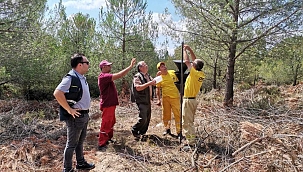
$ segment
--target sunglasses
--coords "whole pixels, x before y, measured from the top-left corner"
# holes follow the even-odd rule
[[[83,64],[83,63],[87,63],[85,64],[89,65],[89,62],[79,62]]]

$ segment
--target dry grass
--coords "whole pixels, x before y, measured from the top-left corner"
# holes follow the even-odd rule
[[[302,98],[303,84],[293,87],[279,87],[259,85],[248,90],[235,93],[234,101],[236,106],[228,109],[223,107],[221,101],[224,94],[222,92],[214,91],[200,96],[198,109],[195,120],[195,125],[199,138],[195,147],[190,150],[184,150],[178,139],[168,136],[161,136],[164,129],[161,124],[161,109],[157,106],[152,107],[152,118],[148,132],[148,138],[141,141],[134,141],[129,128],[137,121],[137,109],[135,105],[125,102],[121,102],[121,106],[117,107],[116,114],[117,121],[114,136],[116,143],[110,144],[105,152],[96,151],[99,127],[101,121],[98,106],[98,100],[92,101],[91,118],[87,139],[85,143],[85,154],[87,161],[96,163],[96,168],[91,172],[112,171],[155,171],[159,172],[172,171],[191,171],[214,172],[224,171],[237,172],[246,171],[250,172],[291,171],[303,171],[303,141]],[[27,172],[38,171],[45,172],[62,171],[62,157],[66,136],[64,123],[59,121],[55,110],[57,106],[56,102],[26,102],[19,100],[2,101],[0,103],[0,119],[1,123],[0,130],[1,155],[0,160],[0,171],[6,172],[23,171]],[[174,121],[172,121],[172,132],[175,134]]]

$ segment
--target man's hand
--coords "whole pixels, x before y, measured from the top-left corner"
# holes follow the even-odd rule
[[[187,49],[190,53],[191,55],[193,52],[193,51],[189,45],[184,45],[184,49],[183,49],[186,53]]]
[[[159,99],[156,103],[156,105],[161,106],[161,101]]]
[[[189,50],[190,49],[189,45],[184,44],[184,50]]]
[[[136,58],[132,58],[131,63],[131,67],[135,67],[134,66],[136,63]]]
[[[152,81],[149,81],[149,85],[151,85],[155,86],[156,84],[156,80],[153,79]]]
[[[156,76],[160,76],[162,74],[161,71],[158,71],[156,75]]]
[[[74,119],[75,118],[80,116],[78,115],[81,115],[81,113],[76,110],[80,110],[81,109],[76,109],[70,108],[68,111],[68,113],[72,115]]]

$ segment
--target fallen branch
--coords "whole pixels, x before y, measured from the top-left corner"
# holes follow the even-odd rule
[[[206,130],[204,126],[204,130],[206,134],[207,133],[207,136],[204,138],[203,139],[199,138],[195,149],[192,154],[192,159],[191,157],[192,164],[192,168],[193,166],[195,170],[196,168],[196,172],[198,168],[197,169],[196,162],[194,162],[198,159],[199,155],[198,152],[197,154],[199,148],[201,148],[201,144],[205,142],[203,141],[206,140],[209,136],[210,135],[209,132],[208,134]],[[211,134],[212,132],[213,132],[212,130]]]
[[[214,159],[215,160],[218,156],[218,155],[215,156],[211,159],[207,161],[209,162],[205,165],[202,166],[205,168],[211,167],[210,166],[210,165]]]
[[[260,141],[268,136],[262,136],[264,137],[257,138],[250,142],[246,144],[237,150],[233,153],[232,152],[232,156],[234,156],[241,151],[247,147],[251,145],[256,142]]]
[[[146,167],[141,163],[141,161],[144,162],[145,160],[145,158],[141,156],[133,156],[128,154],[120,153],[119,154],[123,157],[129,158],[134,160],[146,171],[148,171]]]
[[[273,137],[275,138],[279,138],[290,137],[294,137],[303,138],[303,135],[298,135],[284,134],[274,134]]]
[[[271,151],[266,150],[268,151],[265,151],[258,153],[248,156],[245,156],[230,164],[218,172],[222,172],[226,170],[235,164],[236,164],[245,159],[246,158],[250,158],[254,156],[258,156],[269,152]]]
[[[197,145],[192,154],[191,160],[192,164],[192,168],[193,166],[195,170],[196,169],[197,172],[196,159],[197,161],[199,154],[198,156],[198,152],[197,154],[199,147],[200,149],[202,142],[203,144],[205,139],[203,139],[203,140],[199,138],[198,143],[197,141]]]

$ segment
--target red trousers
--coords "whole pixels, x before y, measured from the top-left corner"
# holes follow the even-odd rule
[[[103,146],[106,145],[107,141],[111,139],[113,136],[113,129],[115,122],[116,124],[115,112],[116,106],[111,106],[102,109],[102,119],[100,128],[99,139],[99,146]]]

